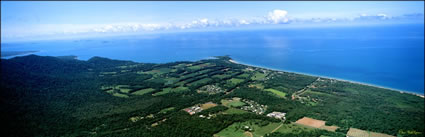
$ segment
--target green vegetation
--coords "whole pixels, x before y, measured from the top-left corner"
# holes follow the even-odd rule
[[[213,78],[225,79],[226,78],[231,77],[231,75],[214,75]]]
[[[241,99],[233,99],[231,100],[227,99],[223,99],[222,101],[221,99],[221,103],[226,106],[231,107],[240,107],[245,105],[247,104],[241,101],[239,100]]]
[[[254,137],[260,137],[272,132],[274,129],[278,128],[281,123],[271,123],[267,121],[251,120],[252,121],[241,122],[235,123],[224,129],[215,135],[217,135],[223,137],[234,137],[245,136],[246,132],[250,132],[253,136]]]
[[[190,90],[186,87],[178,87],[176,88],[165,88],[161,91],[153,94],[153,96],[157,96],[167,94],[173,92],[175,92],[176,93],[185,91]]]
[[[260,72],[258,72],[254,73],[254,75],[250,78],[253,80],[260,80],[264,79],[266,75],[265,74]]]
[[[195,81],[195,82],[190,83],[190,85],[197,85],[201,84],[204,85],[204,84],[209,82],[213,80],[210,78],[203,78],[203,79]]]
[[[234,108],[230,108],[222,113],[227,114],[238,114],[249,113],[247,111],[239,109]]]
[[[170,107],[168,108],[163,109],[159,112],[161,113],[165,113],[169,112],[176,109],[174,108],[176,107]]]
[[[396,136],[424,136],[424,99],[414,95],[358,84],[292,73],[276,71],[236,64],[229,62],[229,57],[221,57],[193,62],[174,62],[162,64],[140,63],[107,59],[99,57],[93,57],[87,61],[31,55],[9,59],[1,59],[1,74],[1,116],[4,120],[5,130],[4,135],[9,136],[144,136],[148,137],[165,136],[185,136],[210,137],[214,135],[233,136],[251,136],[241,126],[246,125],[253,129],[250,133],[254,136],[331,136],[345,136],[349,128],[354,128],[372,132],[383,133]],[[325,125],[334,125],[339,127],[335,132],[303,127],[291,123],[303,117],[308,117],[320,120],[327,121]],[[211,102],[210,108],[202,106],[206,109],[191,115],[183,109],[206,103]],[[265,116],[269,113],[274,111],[286,113],[285,121]],[[259,114],[248,109],[252,105],[260,106],[265,113]]]
[[[151,88],[146,88],[148,89],[144,89],[138,90],[132,93],[132,94],[137,95],[142,95],[155,91],[155,89]]]
[[[245,74],[242,74],[236,77],[240,78],[245,79],[249,77],[251,75],[247,73],[243,73]]]
[[[228,105],[228,106],[233,107],[238,107],[243,106],[246,104],[240,101],[231,101],[233,102],[229,102]]]
[[[273,89],[269,88],[270,89],[265,89],[265,91],[268,91],[273,93],[280,97],[285,97],[286,95],[286,93]]]
[[[113,93],[112,95],[117,97],[128,98],[129,96],[124,94],[118,93]]]
[[[244,81],[243,79],[232,78],[231,80],[230,78],[231,83],[235,85],[240,83]]]
[[[201,67],[197,65],[195,66],[188,67],[188,69],[194,70],[201,69]]]

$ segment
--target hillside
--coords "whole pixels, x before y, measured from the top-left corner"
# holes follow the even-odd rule
[[[7,136],[198,136],[309,136],[355,136],[363,132],[369,136],[424,136],[424,98],[413,95],[376,87],[336,80],[236,64],[227,56],[193,62],[184,61],[161,64],[142,63],[115,60],[99,57],[93,57],[87,61],[83,61],[68,57],[54,57],[30,55],[1,60],[1,117],[5,124]]]

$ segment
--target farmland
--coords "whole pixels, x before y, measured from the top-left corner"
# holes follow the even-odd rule
[[[255,121],[249,121],[245,122],[235,123],[225,129],[224,129],[215,135],[215,136],[222,137],[228,137],[247,136],[243,134],[246,132],[250,132],[253,136],[254,137],[260,137],[272,132],[272,131],[278,127],[279,127],[280,123],[270,123],[261,121],[257,121],[253,120]]]
[[[132,94],[137,95],[143,95],[147,93],[149,93],[155,90],[156,89],[150,88],[146,88],[148,89],[144,89],[138,90],[132,93]]]
[[[273,93],[274,94],[275,94],[280,97],[285,97],[286,95],[286,93],[279,91],[275,89],[265,89],[265,91],[269,91]]]
[[[348,132],[347,131],[347,136],[352,137],[395,137],[390,135],[379,133],[366,131],[354,128],[350,128]]]

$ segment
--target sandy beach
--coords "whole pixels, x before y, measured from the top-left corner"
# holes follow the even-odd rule
[[[239,64],[247,66],[260,68],[267,69],[275,71],[287,72],[299,74],[312,76],[324,78],[335,80],[352,83],[369,86],[385,89],[386,89],[398,92],[403,94],[403,93],[415,95],[420,97],[425,98],[424,95],[416,93],[409,91],[405,91],[397,89],[395,89],[387,87],[381,86],[365,83],[353,81],[337,78],[336,78],[325,76],[310,74],[297,72],[293,72],[289,71],[276,69],[264,67],[265,66],[259,66],[250,64],[242,63],[239,62],[231,59],[228,61],[237,64]]]

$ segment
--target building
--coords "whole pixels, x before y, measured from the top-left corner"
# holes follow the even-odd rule
[[[272,117],[278,119],[285,120],[286,118],[285,117],[286,113],[280,112],[274,112],[267,114],[268,117]]]
[[[201,107],[197,106],[193,106],[188,108],[182,109],[191,115],[195,114],[196,113],[201,112],[203,109]]]

